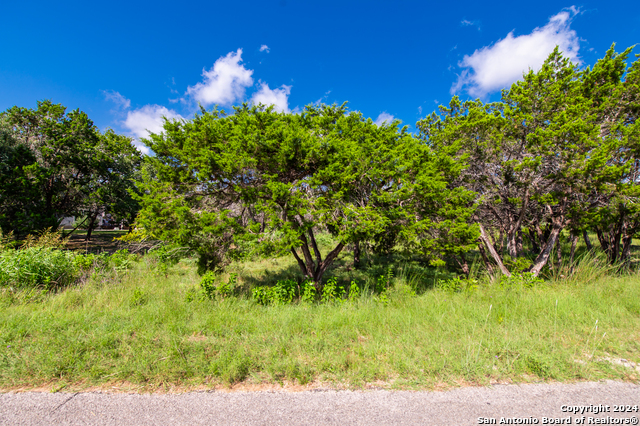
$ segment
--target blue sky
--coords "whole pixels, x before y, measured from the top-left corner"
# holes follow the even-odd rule
[[[362,1],[315,1],[281,0],[218,2],[76,2],[2,2],[0,18],[0,111],[15,105],[34,108],[37,100],[46,99],[85,111],[102,130],[108,127],[137,138],[145,137],[146,130],[159,131],[162,116],[191,118],[200,103],[210,109],[215,103],[227,110],[244,101],[274,104],[279,110],[296,111],[313,102],[338,103],[349,101],[349,107],[379,122],[393,117],[414,128],[417,120],[449,101],[454,93],[464,98],[498,99],[501,88],[507,87],[529,67],[537,68],[557,43],[567,55],[584,66],[593,64],[615,41],[619,51],[640,41],[640,5],[639,1],[567,3],[546,1],[530,2],[488,2]]]

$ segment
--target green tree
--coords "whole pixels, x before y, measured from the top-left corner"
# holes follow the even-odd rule
[[[237,250],[245,244],[268,244],[278,253],[289,252],[296,260],[302,273],[320,289],[323,275],[348,243],[372,239],[383,231],[415,220],[415,213],[408,212],[417,190],[438,191],[443,186],[416,183],[403,177],[407,170],[423,166],[435,182],[444,179],[418,141],[396,125],[377,126],[357,112],[348,112],[344,104],[340,106],[309,106],[300,114],[275,113],[272,108],[241,106],[229,117],[219,111],[203,112],[190,121],[165,121],[163,134],[153,135],[147,143],[156,155],[148,158],[138,223],[152,236],[190,247],[200,255],[202,269],[218,267],[224,263],[226,252]],[[315,237],[322,229],[331,232],[338,242],[327,254],[321,253]],[[416,154],[421,156],[421,163],[413,159]]]
[[[615,52],[613,44],[604,57],[595,64],[593,69],[587,68],[583,76],[583,95],[591,100],[598,130],[598,138],[602,143],[612,147],[611,154],[607,160],[608,167],[615,172],[615,179],[609,179],[610,183],[591,194],[590,201],[595,208],[589,209],[581,219],[583,224],[590,227],[596,232],[601,246],[611,263],[629,260],[632,239],[640,230],[640,129],[637,120],[640,110],[640,60],[626,66],[632,47],[619,54]]]
[[[32,229],[40,229],[50,226],[56,227],[64,216],[71,216],[77,213],[83,197],[82,189],[90,180],[95,163],[94,159],[95,147],[99,141],[99,132],[87,115],[77,109],[67,114],[64,106],[47,101],[38,102],[37,110],[17,107],[10,108],[2,114],[17,144],[30,151],[36,160],[29,168],[28,173],[31,184],[38,189],[43,208],[38,212],[30,211],[33,220],[31,224]]]
[[[37,109],[14,107],[0,114],[0,205],[2,209],[0,224],[4,232],[14,231],[17,237],[49,227],[57,228],[64,216],[95,215],[97,210],[106,208],[115,212],[123,212],[135,204],[128,192],[133,185],[132,175],[140,161],[140,156],[132,145],[130,139],[115,134],[112,130],[102,134],[84,112],[77,110],[67,113],[65,106],[47,101],[38,102]]]
[[[34,169],[37,170],[37,160],[34,153],[27,147],[19,143],[14,136],[11,128],[4,118],[0,117],[0,228],[4,233],[13,232],[16,238],[21,238],[31,231],[49,223],[41,214],[44,208],[37,183],[34,178]]]
[[[134,197],[138,192],[134,179],[138,173],[142,159],[141,154],[133,145],[131,138],[117,134],[109,128],[105,133],[100,135],[99,143],[95,148],[93,160],[94,164],[91,177],[82,191],[84,195],[80,208],[87,217],[86,227],[87,231],[86,239],[90,240],[92,232],[96,228],[98,214],[108,213],[116,220],[132,224],[139,209],[139,204]]]
[[[485,258],[485,247],[503,274],[511,275],[508,263],[521,268],[523,263],[515,260],[523,255],[522,236],[526,226],[532,241],[532,258],[528,270],[537,276],[547,263],[563,229],[574,226],[578,213],[589,207],[590,198],[618,179],[621,168],[607,161],[618,148],[618,141],[602,140],[598,135],[597,118],[590,99],[583,94],[582,72],[556,49],[549,57],[538,72],[529,71],[522,79],[503,92],[502,103],[485,105],[479,101],[461,102],[455,97],[448,108],[442,108],[442,116],[435,115],[419,123],[423,136],[436,150],[449,149],[459,158],[468,162],[469,166],[461,175],[459,183],[477,194],[478,209],[475,218],[480,230],[480,250]],[[505,256],[504,241],[509,262]]]

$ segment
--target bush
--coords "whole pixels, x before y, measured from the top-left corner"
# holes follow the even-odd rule
[[[304,281],[300,286],[295,280],[279,280],[273,287],[265,286],[258,286],[252,289],[252,295],[255,302],[262,305],[283,305],[292,303],[297,300],[302,303],[311,303],[315,302],[318,296],[316,289],[311,280]],[[325,303],[339,302],[346,300],[347,290],[344,286],[340,285],[335,278],[331,278],[324,286],[320,295],[320,302]],[[348,299],[352,300],[359,297],[361,293],[360,289],[356,283],[352,281],[349,288]]]
[[[341,301],[346,293],[346,290],[342,286],[338,285],[337,280],[334,278],[328,280],[323,289],[321,301],[325,303]]]
[[[68,286],[76,283],[96,272],[101,273],[109,271],[121,272],[131,268],[137,257],[126,250],[120,250],[111,255],[104,253],[98,255],[94,254],[79,254],[44,246],[32,246],[16,250],[11,249],[0,251],[0,287],[21,288],[38,288],[48,291]]]
[[[7,250],[0,253],[0,286],[18,288],[40,288],[49,290],[63,287],[74,283],[78,276],[78,267],[75,261],[76,254],[70,252],[58,250],[47,247],[31,247],[20,250]]]
[[[533,275],[532,273],[528,272],[521,273],[514,273],[509,277],[502,275],[500,278],[500,287],[513,287],[532,288],[537,285],[544,283],[542,279]]]
[[[216,298],[216,296],[223,299],[231,296],[237,284],[237,274],[233,273],[230,276],[228,282],[221,282],[217,285],[217,279],[215,274],[212,270],[204,274],[200,282],[202,299],[208,299],[212,300]]]
[[[83,273],[87,275],[91,272],[102,273],[112,270],[118,272],[122,272],[132,268],[133,264],[138,261],[138,257],[134,254],[130,253],[127,249],[121,249],[110,255],[106,253],[96,254],[91,253],[83,254],[76,254],[74,260],[74,264],[79,273]]]
[[[465,278],[457,276],[447,280],[438,280],[437,284],[437,288],[443,291],[451,293],[470,292],[478,288],[478,280],[470,278]]]
[[[188,251],[186,248],[171,244],[162,244],[148,251],[149,257],[155,260],[157,271],[168,277],[168,271],[169,267],[176,265],[181,259],[185,257]],[[199,267],[199,274],[201,271]]]
[[[252,291],[253,298],[258,304],[265,305],[273,304],[276,305],[283,305],[292,303],[295,298],[300,296],[297,291],[298,287],[297,282],[293,280],[279,280],[274,287],[262,286],[255,287]],[[312,297],[310,292],[305,290],[302,295],[308,299]]]
[[[131,253],[126,249],[121,249],[112,254],[106,258],[109,266],[118,271],[124,271],[129,269],[134,265],[132,264],[138,260],[138,258],[136,255]]]

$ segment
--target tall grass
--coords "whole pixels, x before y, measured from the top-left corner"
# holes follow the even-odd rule
[[[208,299],[191,297],[201,286],[193,261],[183,261],[163,272],[152,258],[145,258],[130,269],[94,275],[83,284],[33,300],[0,290],[0,386],[4,388],[47,385],[55,387],[128,382],[147,390],[165,386],[211,386],[238,383],[311,383],[325,386],[419,388],[468,383],[615,379],[640,380],[636,371],[605,361],[617,357],[640,363],[640,279],[639,275],[595,276],[593,271],[575,269],[575,279],[548,282],[529,288],[482,281],[469,291],[453,292],[430,287],[416,295],[412,289],[441,279],[410,264],[395,268],[386,301],[368,290],[352,300],[263,306],[252,300],[249,290],[257,284],[293,275],[288,258],[265,259],[233,265],[237,278],[234,297]],[[363,287],[376,285],[362,271],[351,272]]]
[[[23,288],[36,288],[53,289],[68,286],[76,281],[78,271],[74,262],[76,256],[72,253],[45,247],[31,247],[20,250],[6,250],[0,252],[0,287]]]

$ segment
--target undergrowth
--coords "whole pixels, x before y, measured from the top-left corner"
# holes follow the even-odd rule
[[[0,389],[48,385],[56,387],[100,385],[127,382],[146,390],[166,386],[210,386],[240,383],[320,383],[357,388],[374,384],[379,387],[420,389],[464,383],[525,382],[544,380],[593,380],[606,379],[640,380],[636,370],[608,360],[623,359],[640,364],[640,277],[632,271],[607,266],[599,255],[588,254],[572,265],[555,265],[555,275],[548,274],[545,280],[522,273],[507,277],[480,274],[475,266],[468,278],[406,261],[401,263],[381,262],[363,271],[345,268],[343,259],[337,259],[340,267],[329,271],[321,289],[297,275],[296,266],[287,258],[242,259],[230,265],[227,272],[198,275],[195,259],[171,260],[172,249],[140,256],[122,250],[112,255],[77,254],[36,246],[25,249],[62,257],[76,274],[74,282],[65,286],[46,285],[46,280],[30,286],[0,284]],[[20,250],[4,249],[1,255],[12,260]]]

